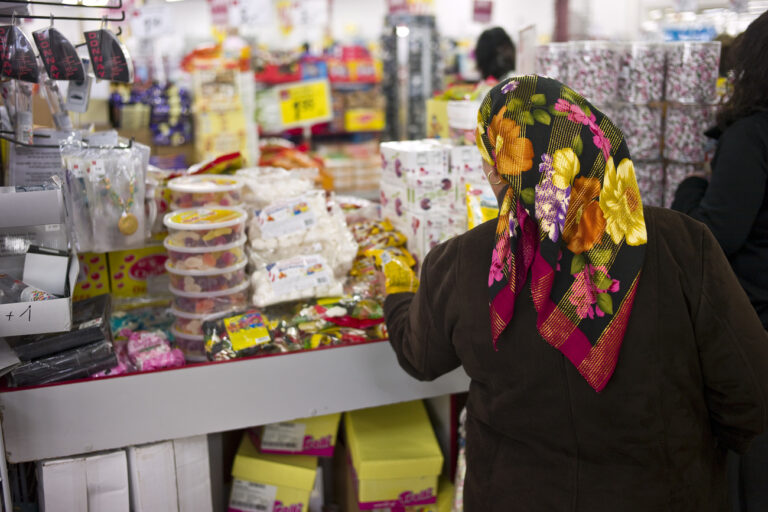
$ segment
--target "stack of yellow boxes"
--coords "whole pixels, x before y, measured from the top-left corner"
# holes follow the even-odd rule
[[[356,495],[358,510],[423,511],[438,511],[438,482],[443,464],[443,457],[423,402],[416,401],[346,413],[344,422],[347,439],[349,472]],[[451,497],[447,496],[444,502],[450,503]]]
[[[333,457],[341,414],[340,413],[268,425],[248,431],[241,441],[232,469],[233,483],[228,512],[236,512],[256,510],[271,510],[275,512],[308,512],[310,496],[316,485],[318,457]]]

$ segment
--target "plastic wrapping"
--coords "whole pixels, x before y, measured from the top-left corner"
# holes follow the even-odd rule
[[[187,362],[204,362],[208,360],[206,355],[204,335],[190,335],[179,332],[174,329],[171,332],[174,338],[174,341],[179,350],[183,353],[184,357]]]
[[[660,44],[639,42],[625,44],[620,50],[618,88],[618,99],[625,102],[643,104],[662,101],[664,97],[664,80],[666,56],[665,46]],[[634,149],[630,145],[630,150]]]
[[[210,322],[204,324],[205,349],[209,359],[214,360],[225,360],[259,354],[263,354],[287,352],[300,349],[302,347],[274,343],[265,318],[259,311],[249,310],[233,316]]]
[[[477,226],[498,216],[498,200],[489,185],[479,186],[470,184],[466,184],[466,195],[467,213],[468,229],[472,229]]]
[[[570,43],[568,66],[568,85],[575,91],[580,94],[586,99],[598,105],[612,101],[616,98],[618,78],[618,54],[614,44],[606,42],[581,41]]]
[[[110,300],[108,295],[102,295],[73,303],[72,331],[62,333],[13,337],[7,338],[8,344],[22,361],[27,361],[103,340],[111,341],[112,337],[109,321],[110,309]]]
[[[126,347],[127,353],[133,364],[138,371],[146,371],[183,366],[185,361],[183,355],[180,350],[171,348],[170,343],[164,333],[160,331],[137,331],[131,333]]]
[[[222,206],[226,207],[240,205],[243,201],[243,181],[236,177],[211,175],[202,174],[175,178],[169,181],[167,186],[170,191],[171,203],[171,209],[177,210],[204,207],[211,207]]]
[[[202,207],[172,212],[165,215],[164,222],[169,232],[166,242],[166,247],[207,248],[214,248],[229,245],[244,238],[247,215],[244,210],[237,208],[227,208],[223,207],[213,208]]]
[[[350,196],[337,195],[332,198],[333,204],[338,205],[343,214],[348,225],[360,222],[380,219],[380,209],[378,205],[366,199]]]
[[[714,152],[716,142],[705,135],[705,131],[715,125],[718,107],[714,106],[669,105],[666,112],[664,144],[664,157],[669,160],[684,163],[696,163],[708,161]]]
[[[249,231],[251,254],[250,259],[257,271],[272,263],[298,255],[320,254],[338,278],[347,273],[357,252],[357,245],[338,206],[333,206],[333,212],[329,214],[323,191],[315,191],[288,200],[277,202],[259,211],[249,223]]]
[[[169,272],[170,286],[181,291],[194,293],[207,292],[216,292],[233,288],[242,284],[247,278],[245,270],[247,262],[243,261],[234,266],[222,269],[197,271],[193,270],[185,271],[172,269],[166,262],[166,268]]]
[[[298,196],[313,189],[318,176],[318,170],[313,168],[288,170],[274,167],[257,167],[238,170],[235,175],[244,182],[244,201],[250,206],[260,209],[265,207],[274,202]]]
[[[716,99],[717,80],[719,73],[719,64],[721,52],[721,45],[720,41],[702,42],[691,42],[674,43],[667,46],[666,99],[674,102],[694,104],[711,103]]]
[[[167,240],[164,244],[168,252],[169,259],[167,264],[169,269],[184,271],[193,270],[204,271],[222,269],[228,268],[236,265],[246,260],[244,248],[246,241],[244,237],[236,242],[213,249],[203,248],[195,248],[177,247],[169,246]]]
[[[339,295],[343,294],[343,280],[335,278],[330,266],[322,255],[309,255],[307,256],[298,256],[268,264],[267,266],[254,272],[251,278],[253,289],[252,303],[258,307],[263,307],[279,303],[315,297],[326,297]]]
[[[231,289],[214,292],[203,292],[195,293],[185,292],[172,288],[171,291],[174,295],[173,304],[174,309],[183,312],[204,315],[223,312],[238,309],[242,309],[247,304],[248,282],[245,282],[240,285]]]
[[[16,387],[46,384],[87,377],[102,371],[112,368],[117,365],[117,359],[111,341],[101,341],[70,350],[45,358],[23,364],[15,369],[10,374],[10,383]]]

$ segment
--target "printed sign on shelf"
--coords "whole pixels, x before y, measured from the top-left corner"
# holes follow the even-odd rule
[[[151,39],[166,35],[173,31],[173,25],[171,13],[169,6],[165,4],[153,4],[143,6],[139,9],[135,9],[131,23],[131,28],[133,33],[137,38],[144,39]]]
[[[300,126],[307,126],[332,120],[332,112],[330,96],[330,85],[327,79],[300,82],[277,87],[277,95],[280,107],[280,120],[283,128],[288,128]]]
[[[231,26],[247,28],[251,28],[268,26],[274,22],[274,6],[270,0],[232,0],[228,8],[228,19]]]

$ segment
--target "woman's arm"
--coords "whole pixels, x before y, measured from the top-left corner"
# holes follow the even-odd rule
[[[766,147],[766,135],[761,132],[760,127],[753,119],[746,118],[730,126],[721,137],[712,171],[711,181],[708,185],[702,178],[690,177],[683,181],[677,189],[672,207],[704,223],[708,226],[727,255],[731,255],[742,247],[751,231],[758,213],[763,203],[768,175],[768,147]]]
[[[698,305],[694,313],[694,325],[704,383],[704,394],[709,411],[713,432],[724,446],[737,451],[745,450],[750,440],[768,428],[768,336],[724,255],[711,234],[702,228],[700,292]]]
[[[454,349],[451,338],[452,328],[454,321],[455,302],[460,292],[455,289],[456,278],[455,271],[457,257],[458,241],[454,239],[431,250],[423,262],[420,287],[416,293],[399,293],[388,296],[384,306],[390,342],[397,355],[401,367],[414,378],[421,380],[432,380],[456,368],[461,364]]]

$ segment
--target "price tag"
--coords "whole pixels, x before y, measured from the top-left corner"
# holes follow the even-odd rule
[[[273,22],[274,9],[271,0],[233,0],[228,9],[230,25],[245,28],[251,28],[268,26]]]
[[[146,5],[141,8],[134,11],[134,16],[131,22],[131,28],[136,37],[142,39],[150,39],[169,34],[173,31],[171,13],[168,5],[159,4],[154,5]]]
[[[263,428],[261,443],[261,450],[269,450],[297,452],[302,450],[306,427],[305,423],[298,423],[286,422],[267,425]]]
[[[307,81],[277,87],[277,92],[280,108],[280,121],[283,128],[288,128],[300,126],[307,126],[332,120],[332,113],[330,97],[330,87],[327,79]]]
[[[234,479],[230,497],[229,508],[239,510],[243,512],[272,512],[274,509],[274,504],[277,492],[277,487]]]

